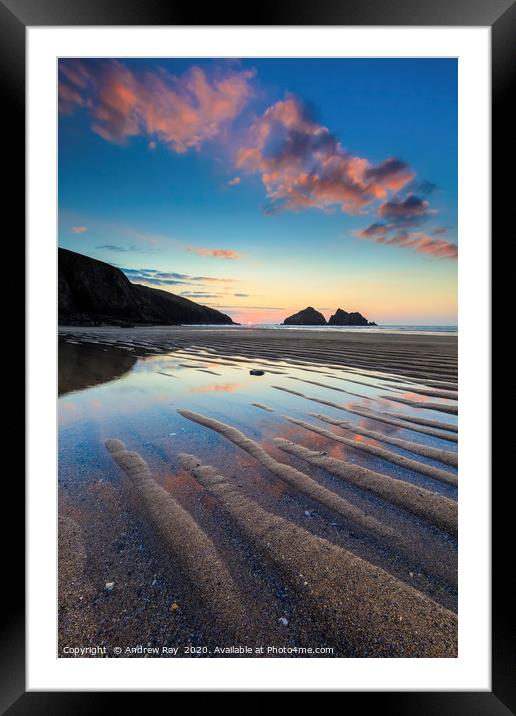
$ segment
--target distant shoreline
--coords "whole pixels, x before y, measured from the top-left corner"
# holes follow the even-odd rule
[[[217,331],[226,330],[237,330],[246,331],[255,330],[299,332],[304,331],[311,333],[351,333],[364,335],[377,334],[386,335],[453,336],[458,337],[458,327],[452,325],[448,326],[398,325],[358,326],[297,326],[278,324],[179,324],[177,325],[137,325],[131,328],[124,327],[124,330],[132,331],[140,329],[177,330],[187,330],[208,329]],[[121,326],[112,325],[96,326],[87,325],[83,326],[62,324],[58,326],[58,332],[67,333],[85,329],[94,331],[100,329],[122,330]]]
[[[366,333],[374,333],[413,334],[418,335],[435,334],[458,335],[458,326],[454,325],[449,326],[445,325],[426,326],[422,325],[393,325],[361,326],[338,326],[334,325],[318,326],[292,326],[280,324],[254,324],[250,326],[243,325],[238,327],[244,327],[264,329],[282,329],[293,330],[328,331]]]

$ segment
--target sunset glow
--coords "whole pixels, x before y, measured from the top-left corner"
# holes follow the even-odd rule
[[[455,59],[281,59],[210,60],[196,59],[59,60],[59,245],[120,267],[131,281],[168,291],[219,310],[243,324],[277,323],[310,304],[328,318],[338,307],[361,313],[379,324],[456,324],[457,318],[457,64]]]

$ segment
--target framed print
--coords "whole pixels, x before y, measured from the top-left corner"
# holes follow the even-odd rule
[[[201,25],[174,7],[2,1],[3,74],[13,148],[26,146],[26,175],[18,158],[9,163],[13,206],[26,202],[28,442],[26,491],[11,502],[26,505],[26,604],[23,612],[24,556],[13,549],[3,646],[4,712],[11,714],[102,710],[99,692],[338,691],[400,713],[514,713],[514,653],[507,581],[508,501],[492,487],[491,456],[507,450],[507,425],[491,433],[491,234],[491,217],[506,211],[508,184],[494,178],[491,201],[491,131],[496,139],[492,156],[508,154],[508,79],[513,65],[514,5],[507,1],[474,8],[451,3],[306,8],[259,11],[253,23],[205,16]],[[492,398],[507,391],[500,377]]]

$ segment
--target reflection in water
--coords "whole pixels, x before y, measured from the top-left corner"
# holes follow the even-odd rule
[[[98,385],[118,378],[129,372],[136,363],[136,357],[128,354],[125,350],[113,348],[107,349],[91,344],[84,345],[71,343],[59,339],[58,368],[58,391],[60,395]]]
[[[240,388],[240,384],[236,383],[225,383],[221,384],[211,384],[197,387],[190,389],[189,393],[194,393],[201,394],[215,392],[234,392]]]
[[[280,450],[274,441],[279,436],[316,452],[417,484],[456,500],[456,489],[359,450],[360,444],[379,445],[377,441],[353,432],[353,426],[367,426],[379,432],[435,445],[441,443],[437,438],[352,413],[354,404],[370,410],[387,410],[387,404],[378,399],[388,385],[379,373],[374,384],[360,388],[368,397],[350,399],[334,390],[335,386],[353,393],[356,386],[340,368],[325,373],[324,386],[314,384],[305,392],[323,403],[311,402],[297,392],[274,389],[296,386],[289,378],[306,378],[306,368],[282,360],[283,377],[267,372],[258,378],[248,374],[256,361],[240,358],[237,365],[221,360],[217,375],[199,369],[200,353],[137,356],[118,347],[61,342],[59,348],[59,472],[60,514],[71,513],[83,529],[91,585],[80,582],[81,596],[92,593],[90,619],[105,639],[106,624],[114,624],[112,638],[120,639],[120,630],[127,624],[128,643],[140,643],[145,628],[146,641],[168,639],[175,629],[183,629],[175,638],[188,641],[196,623],[212,617],[199,612],[194,619],[171,624],[171,603],[197,605],[183,585],[183,577],[175,572],[143,511],[104,446],[106,439],[116,437],[146,460],[158,484],[198,521],[249,594],[256,594],[273,626],[285,616],[295,626],[296,616],[287,611],[295,602],[230,521],[222,506],[178,460],[178,453],[190,453],[225,477],[230,485],[265,509],[368,560],[453,608],[455,597],[453,581],[449,587],[400,557],[367,535],[355,533],[347,523],[267,469],[256,458],[217,433],[186,419],[177,409],[188,409],[233,426],[282,464],[294,467],[319,485],[349,501],[351,505],[402,534],[407,534],[430,555],[453,566],[457,551],[447,537],[438,536],[410,516],[353,485]],[[343,444],[288,421],[289,417],[309,422],[354,440],[356,447]],[[315,412],[349,422],[350,429],[320,423]],[[418,417],[420,409],[400,404],[399,412]],[[70,638],[74,633],[69,621],[60,638]],[[116,601],[103,587],[113,581]],[[78,630],[85,618],[77,611]],[[256,409],[255,405],[267,406],[272,412]],[[134,622],[127,622],[129,614],[134,614]]]
[[[275,390],[278,377],[266,374],[258,380],[233,366],[221,366],[221,375],[218,379],[196,370],[200,357],[192,354],[192,360],[179,364],[175,354],[139,357],[118,347],[60,342],[59,356],[60,425],[64,427],[76,426],[73,431],[61,436],[61,465],[87,464],[100,460],[104,455],[102,444],[104,436],[118,435],[134,447],[143,446],[151,463],[156,467],[159,449],[166,456],[168,468],[176,469],[175,456],[182,450],[189,450],[203,457],[213,457],[214,446],[220,446],[221,455],[227,456],[221,463],[234,464],[236,450],[232,450],[225,441],[189,424],[175,411],[179,407],[201,412],[208,410],[216,418],[236,427],[274,453],[274,437],[292,438],[308,447],[323,450],[330,456],[366,465],[372,464],[395,477],[400,470],[388,464],[379,465],[370,457],[306,430],[293,427],[284,419],[288,416],[307,420],[315,404],[293,391]],[[345,386],[345,373],[337,370],[334,375],[328,374],[326,387],[314,386],[309,395],[323,400],[324,411],[335,418],[377,429],[379,425],[371,418],[357,415],[353,410],[353,404],[375,410],[386,408],[378,399],[385,387],[380,377],[375,378],[378,385],[370,388],[371,396],[348,402],[339,400],[331,386]],[[405,428],[382,423],[379,430],[387,434],[394,432],[401,437],[414,438]],[[346,436],[359,443],[375,445],[376,441],[345,431]],[[299,366],[289,365],[288,378],[301,377],[303,373]],[[274,412],[257,411],[252,407],[258,401],[265,401]],[[399,412],[417,415],[418,409],[402,405]],[[432,443],[433,439],[420,433],[417,440]],[[78,458],[76,446],[79,442],[84,453]],[[73,397],[63,395],[76,390]]]

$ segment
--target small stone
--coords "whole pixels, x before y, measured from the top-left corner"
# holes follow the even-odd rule
[[[283,625],[285,626],[288,625],[289,622],[288,621],[285,617],[281,617],[280,619],[279,617],[279,622]]]
[[[414,577],[414,573],[413,572],[409,572],[409,576],[412,578]]]
[[[178,606],[177,602],[173,602],[170,607],[170,610],[173,612],[179,609],[179,604]]]
[[[311,515],[310,511],[305,510],[304,513],[305,516],[310,517],[311,517]]]
[[[105,588],[107,591],[111,591],[113,588],[115,583],[113,582],[106,582],[105,584]]]
[[[264,375],[264,371],[259,369],[251,369],[250,372],[251,375],[260,376]]]

